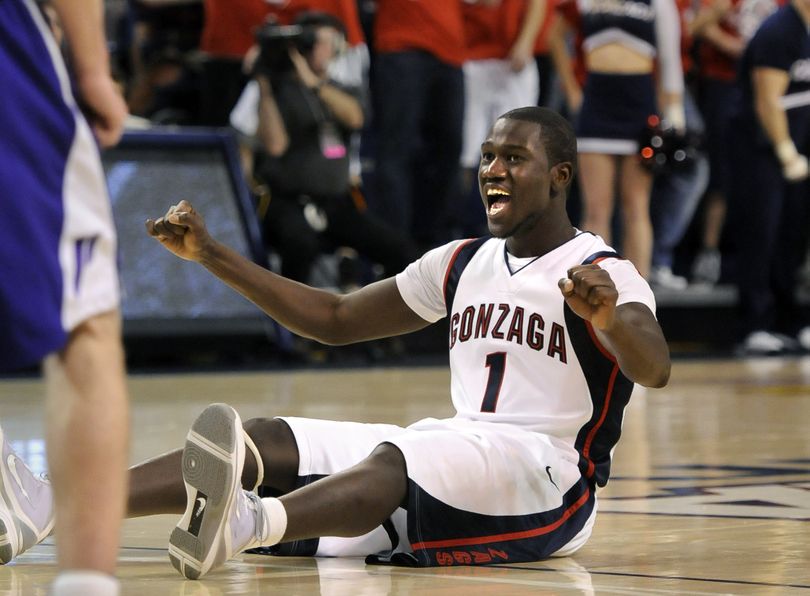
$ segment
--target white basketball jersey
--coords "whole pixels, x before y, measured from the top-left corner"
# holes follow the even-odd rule
[[[653,292],[631,263],[618,256],[601,238],[589,233],[578,233],[574,238],[549,253],[510,268],[504,240],[494,238],[452,242],[429,252],[397,276],[397,284],[404,301],[421,317],[433,322],[449,314],[449,341],[452,400],[459,418],[509,423],[548,435],[563,451],[578,452],[580,469],[601,485],[608,480],[610,452],[619,438],[623,413],[634,384],[622,374],[612,355],[599,343],[590,325],[567,307],[557,283],[572,266],[595,261],[610,274],[619,292],[618,304],[640,301],[656,313]]]

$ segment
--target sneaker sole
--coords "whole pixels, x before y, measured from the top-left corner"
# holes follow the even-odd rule
[[[211,569],[218,552],[237,488],[241,486],[241,476],[244,457],[244,445],[240,418],[234,409],[223,404],[213,404],[205,409],[195,421],[188,434],[182,457],[182,471],[187,493],[187,507],[180,521],[170,535],[169,554],[172,565],[187,579],[198,579]]]

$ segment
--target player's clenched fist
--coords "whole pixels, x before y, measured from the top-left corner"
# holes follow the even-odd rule
[[[147,232],[169,250],[178,256],[188,260],[199,261],[205,249],[212,241],[201,215],[197,213],[188,201],[183,200],[176,205],[171,206],[164,216],[156,220],[148,219],[146,223]]]
[[[576,266],[568,270],[568,277],[559,280],[558,285],[568,305],[577,315],[591,322],[594,327],[601,330],[608,330],[613,326],[618,296],[617,290],[608,272],[594,264]]]

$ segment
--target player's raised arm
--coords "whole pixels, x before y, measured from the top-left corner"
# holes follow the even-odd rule
[[[618,292],[610,274],[595,263],[571,268],[568,272],[568,277],[559,280],[559,287],[568,305],[576,314],[590,322],[601,343],[615,356],[622,371],[630,380],[649,387],[663,387],[669,379],[671,364],[668,346],[658,322],[648,307],[640,303],[632,302],[617,306]]]
[[[393,277],[369,285],[349,294],[342,295],[310,287],[278,275],[252,262],[210,236],[201,215],[186,201],[182,201],[160,218],[146,221],[146,230],[170,251],[182,258],[200,263],[220,279],[253,302],[277,322],[298,334],[328,344],[338,345],[397,335],[417,330],[430,324],[410,309],[402,299]]]

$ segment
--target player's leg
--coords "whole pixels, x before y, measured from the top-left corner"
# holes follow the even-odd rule
[[[256,452],[249,448],[245,450],[245,458],[241,484],[244,489],[251,489],[258,483],[271,488],[283,495],[295,488],[298,468],[298,450],[295,439],[288,425],[280,420],[259,418],[246,421],[244,430],[253,442]],[[182,473],[182,449],[177,449],[133,466],[130,470],[130,485],[127,509],[128,517],[173,513],[181,514],[186,508],[187,495]],[[258,452],[260,467],[256,457]]]
[[[128,405],[125,379],[123,351],[120,340],[120,319],[117,312],[111,312],[88,319],[72,332],[64,351],[45,360],[45,373],[47,388],[47,433],[49,472],[54,489],[58,558],[62,569],[91,569],[113,574],[118,553],[120,523],[123,516],[127,482],[126,470],[128,457]]]
[[[314,478],[322,478],[315,483],[291,492],[280,499],[259,497],[243,489],[241,481],[246,450],[241,422],[237,413],[225,404],[214,404],[205,409],[194,423],[187,437],[181,463],[187,499],[185,512],[170,538],[169,554],[173,565],[187,578],[196,579],[245,549],[322,536],[360,536],[380,526],[401,504],[406,493],[407,479],[404,460],[396,448],[389,445],[378,446],[380,435],[405,431],[388,425],[355,425],[322,421],[306,421],[306,430],[299,430],[295,442],[303,451],[297,464],[294,457],[287,461],[286,469],[289,474],[282,483],[288,488],[294,483],[305,484]],[[273,465],[265,469],[264,486],[272,485]],[[336,441],[312,436],[317,431],[329,432]],[[260,452],[268,447],[257,433],[257,447]],[[271,421],[259,421],[251,424],[253,431]],[[312,450],[306,434],[319,446]],[[359,441],[346,430],[363,434]],[[274,461],[272,452],[261,460]],[[339,437],[333,429],[337,426],[344,434]]]
[[[342,472],[334,474],[279,498],[284,507],[287,518],[287,527],[278,542],[288,542],[323,536],[353,537],[362,535],[381,525],[403,503],[407,493],[407,472],[404,458],[399,449],[388,443],[380,445],[362,462]]]

